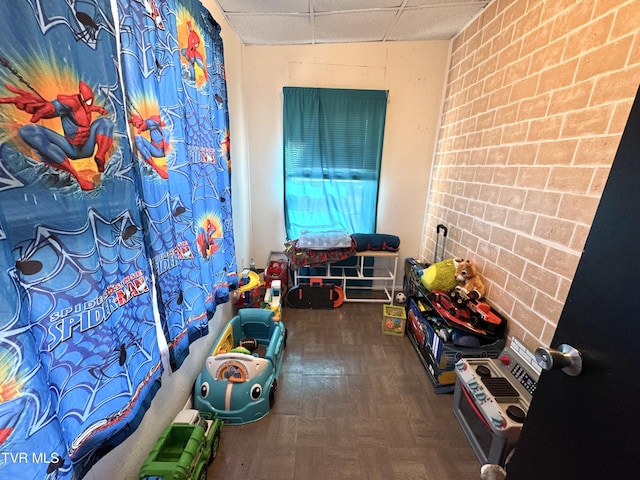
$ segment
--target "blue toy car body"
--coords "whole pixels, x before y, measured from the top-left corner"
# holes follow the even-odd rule
[[[233,317],[221,332],[194,385],[194,407],[200,411],[208,413],[224,420],[225,424],[242,424],[259,420],[269,412],[275,400],[278,380],[282,365],[286,340],[286,329],[281,321],[274,321],[274,314],[273,310],[257,309],[240,309],[237,316]],[[242,353],[235,351],[241,339],[255,339],[264,355]]]

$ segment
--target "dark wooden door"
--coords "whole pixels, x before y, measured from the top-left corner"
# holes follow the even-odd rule
[[[640,478],[640,191],[640,100],[636,97],[573,282],[551,346],[569,344],[582,352],[584,369],[579,376],[571,377],[559,370],[543,372],[516,449],[507,469],[507,480],[548,479],[621,479]]]

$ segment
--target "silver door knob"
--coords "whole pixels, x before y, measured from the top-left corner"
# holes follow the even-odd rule
[[[539,366],[545,370],[560,369],[569,376],[576,376],[580,374],[582,369],[582,357],[579,351],[571,346],[566,344],[562,344],[557,349],[550,349],[541,347],[536,349],[535,354],[535,359]]]

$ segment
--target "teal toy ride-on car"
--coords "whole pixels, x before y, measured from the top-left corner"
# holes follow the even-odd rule
[[[195,383],[193,396],[194,408],[222,419],[227,424],[242,424],[256,421],[268,414],[275,401],[278,380],[282,366],[286,341],[286,330],[282,322],[274,319],[274,311],[266,309],[245,308],[239,311],[222,330]],[[245,346],[251,346],[253,350],[248,350]]]

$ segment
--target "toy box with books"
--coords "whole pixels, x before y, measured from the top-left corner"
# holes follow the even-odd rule
[[[456,377],[454,370],[456,362],[462,358],[486,357],[497,358],[506,343],[503,338],[489,340],[480,338],[480,345],[471,347],[456,344],[457,336],[456,332],[448,328],[430,302],[424,298],[414,296],[409,298],[407,309],[407,333],[425,368],[428,372],[437,393],[453,393]]]

